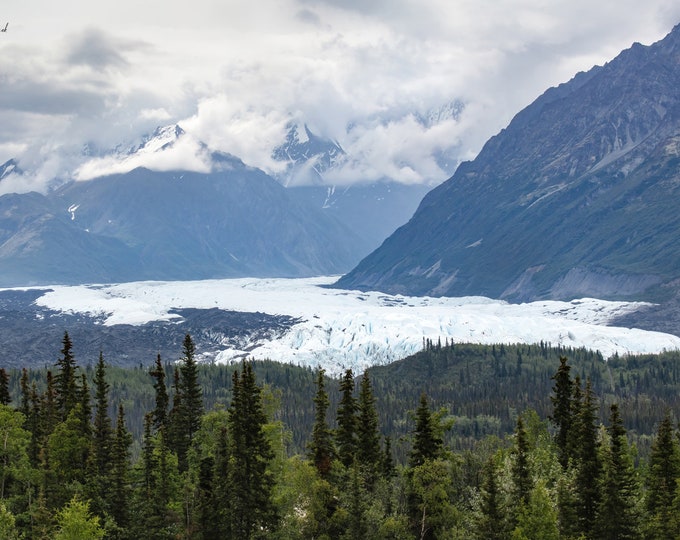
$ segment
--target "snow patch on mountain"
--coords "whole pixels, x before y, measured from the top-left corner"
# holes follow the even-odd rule
[[[314,367],[321,366],[333,375],[349,367],[358,372],[371,365],[384,364],[403,358],[420,350],[424,339],[491,344],[498,343],[536,343],[540,341],[567,347],[585,347],[600,351],[606,358],[614,354],[649,353],[680,349],[680,338],[667,334],[605,325],[614,318],[644,307],[643,303],[605,301],[587,298],[567,302],[549,301],[516,304],[480,297],[453,298],[411,297],[373,292],[350,291],[324,288],[335,281],[335,276],[300,279],[234,279],[176,282],[142,282],[105,285],[56,286],[36,300],[37,304],[56,311],[87,314],[101,318],[105,325],[128,324],[139,325],[152,321],[172,321],[179,317],[170,310],[180,308],[219,309],[293,316],[302,320],[285,333],[250,345],[247,351],[227,347],[211,359],[217,362],[231,362],[246,357],[279,361]]]

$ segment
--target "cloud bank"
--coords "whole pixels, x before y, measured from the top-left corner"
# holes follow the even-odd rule
[[[16,157],[27,174],[0,190],[42,189],[54,178],[86,177],[136,164],[104,157],[102,150],[130,144],[159,125],[177,123],[212,150],[235,154],[248,164],[275,173],[282,165],[271,158],[272,149],[284,140],[288,122],[306,123],[314,133],[340,143],[349,159],[331,180],[344,183],[388,177],[404,182],[436,183],[445,179],[459,160],[469,159],[520,110],[548,88],[609,59],[636,41],[647,44],[662,38],[680,19],[680,5],[669,0],[603,2],[518,0],[379,0],[372,2],[345,0],[262,0],[256,7],[233,0],[218,3],[196,0],[188,10],[184,2],[140,3],[125,0],[94,5],[80,0],[20,2],[12,0],[5,14],[11,25],[0,41],[0,162]],[[146,161],[150,167],[205,167],[204,155],[191,156],[187,146]],[[454,102],[464,105],[458,116],[423,122]]]

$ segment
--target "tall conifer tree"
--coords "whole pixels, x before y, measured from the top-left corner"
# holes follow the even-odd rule
[[[5,368],[0,368],[0,404],[5,405],[9,405],[11,402],[11,398],[9,388],[9,376]]]
[[[230,527],[233,537],[246,540],[256,537],[264,537],[268,531],[272,531],[277,519],[275,508],[272,501],[273,478],[267,466],[274,456],[269,442],[265,436],[264,427],[267,421],[263,408],[260,388],[256,384],[252,366],[248,363],[243,363],[241,374],[234,372],[232,401],[229,411],[229,425],[231,462],[230,473]]]
[[[553,387],[553,394],[551,398],[553,409],[550,419],[557,429],[555,439],[558,451],[558,458],[563,469],[567,469],[569,457],[569,450],[570,432],[572,427],[574,414],[573,407],[573,388],[574,384],[569,373],[571,368],[568,364],[568,359],[564,356],[560,356],[560,365],[552,379],[555,383]]]
[[[680,464],[678,444],[671,421],[670,412],[667,412],[659,426],[656,438],[652,444],[647,481],[647,489],[645,505],[647,512],[647,522],[645,526],[646,537],[651,539],[676,538],[678,534],[675,501],[678,494],[677,480],[680,476]]]
[[[341,397],[336,419],[337,425],[335,436],[338,457],[342,464],[347,468],[351,465],[355,458],[357,450],[357,414],[358,408],[356,400],[353,394],[354,390],[354,381],[353,374],[351,369],[347,369],[341,381],[340,386]]]
[[[95,389],[95,408],[92,433],[92,467],[90,482],[94,491],[93,500],[93,509],[101,515],[102,510],[109,511],[107,501],[111,499],[107,495],[109,491],[111,479],[112,453],[114,436],[111,420],[108,413],[109,403],[108,395],[109,385],[106,380],[106,367],[102,352],[100,352],[98,362],[95,369],[94,383]]]
[[[582,401],[573,427],[575,435],[575,452],[577,507],[578,520],[581,533],[590,538],[595,527],[597,510],[600,503],[600,484],[601,466],[598,449],[598,408],[596,398],[593,392],[590,379],[587,379]]]
[[[89,438],[92,434],[92,426],[91,424],[92,416],[91,397],[86,374],[82,372],[81,377],[81,382],[77,389],[78,402],[80,405],[80,414],[82,430],[83,435]]]
[[[511,472],[513,482],[514,498],[518,508],[528,503],[531,492],[533,488],[533,481],[530,470],[529,459],[530,448],[524,423],[520,414],[517,420],[517,424],[515,434],[515,442],[513,450],[514,460],[512,463]]]
[[[72,343],[67,331],[62,340],[61,358],[55,364],[58,368],[56,375],[54,379],[58,411],[62,420],[65,420],[78,401],[78,388],[76,376],[77,365],[72,350]]]
[[[155,402],[155,408],[153,412],[153,424],[156,430],[160,429],[167,424],[167,417],[169,404],[169,400],[165,380],[165,370],[162,364],[160,352],[158,353],[156,359],[154,367],[149,373],[154,378]]]
[[[21,400],[20,410],[24,415],[27,420],[30,413],[30,397],[31,395],[27,369],[22,367],[22,372],[20,380]]]
[[[314,399],[315,411],[315,419],[312,431],[311,440],[309,444],[309,457],[317,470],[322,477],[327,477],[330,471],[334,453],[332,434],[328,426],[327,417],[327,413],[330,403],[329,397],[325,390],[324,376],[325,372],[323,369],[319,369],[317,376],[317,391]]]
[[[183,355],[179,368],[175,370],[175,377],[174,381],[175,393],[173,407],[170,413],[170,434],[171,448],[177,453],[179,470],[184,473],[188,468],[187,454],[194,438],[200,426],[203,409],[202,392],[198,380],[198,369],[195,358],[195,347],[189,334],[186,334],[183,344]]]
[[[112,482],[109,495],[111,514],[117,526],[121,529],[125,530],[129,525],[129,449],[132,442],[132,438],[125,424],[125,415],[123,405],[119,404],[118,415],[115,435],[111,454],[112,458],[111,470]]]
[[[186,334],[183,344],[183,355],[180,366],[180,382],[182,390],[185,428],[185,435],[190,446],[201,424],[201,418],[204,412],[202,392],[198,379],[198,368],[195,357],[195,346],[190,335]]]
[[[418,408],[416,410],[416,424],[414,433],[413,444],[409,459],[409,465],[411,468],[422,465],[426,460],[435,459],[440,456],[443,445],[443,442],[437,431],[433,414],[429,406],[426,394],[422,393],[420,399]]]
[[[639,524],[639,517],[637,509],[640,494],[632,459],[629,453],[626,431],[622,422],[617,404],[611,404],[608,431],[609,439],[609,447],[604,449],[603,454],[604,458],[601,488],[602,496],[597,515],[596,537],[603,540],[631,540],[640,537]]]
[[[481,494],[481,514],[478,526],[478,534],[480,539],[489,540],[503,540],[508,538],[508,529],[501,491],[498,482],[498,471],[492,457],[486,463],[483,473],[483,484]]]
[[[380,441],[380,436],[378,430],[378,418],[375,405],[376,401],[372,391],[371,382],[367,371],[364,371],[360,385],[358,405],[358,429],[357,458],[359,463],[369,474],[369,478],[375,476],[379,468],[381,456]]]

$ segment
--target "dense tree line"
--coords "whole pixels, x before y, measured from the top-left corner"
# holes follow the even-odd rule
[[[58,360],[46,373],[0,371],[0,538],[214,539],[219,538],[436,539],[679,538],[680,520],[677,516],[680,452],[672,402],[646,428],[651,443],[644,457],[638,451],[627,420],[634,419],[640,427],[643,416],[624,409],[642,401],[645,379],[651,371],[665,376],[664,385],[673,382],[679,359],[670,353],[656,357],[614,358],[608,365],[595,353],[538,346],[480,346],[425,343],[424,351],[412,359],[357,374],[347,369],[339,380],[329,379],[324,372],[245,362],[230,369],[230,382],[223,377],[224,369],[199,367],[192,338],[186,335],[178,362],[166,365],[158,355],[151,367],[135,373],[146,378],[144,399],[136,398],[100,355],[95,366],[81,368],[76,362],[70,337],[65,332]],[[499,429],[491,433],[455,433],[461,420],[495,412]],[[306,413],[296,430],[306,432],[303,444],[293,444],[293,434],[280,415],[288,397]],[[130,416],[140,416],[143,424],[138,437],[130,431]],[[206,381],[206,373],[218,374],[222,389]],[[510,405],[506,382],[519,396]],[[306,381],[303,392],[294,393],[295,381]],[[528,391],[545,390],[530,403]],[[489,408],[494,394],[499,408]],[[503,434],[506,417],[512,426]]]

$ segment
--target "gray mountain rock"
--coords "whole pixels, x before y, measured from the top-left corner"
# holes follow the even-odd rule
[[[547,298],[567,299],[580,297],[668,299],[676,294],[680,268],[680,92],[680,25],[663,40],[648,47],[636,44],[602,67],[596,67],[547,92],[513,118],[508,127],[489,140],[475,160],[461,164],[452,177],[426,195],[412,219],[338,282],[338,287],[424,295],[483,295],[517,301]]]

